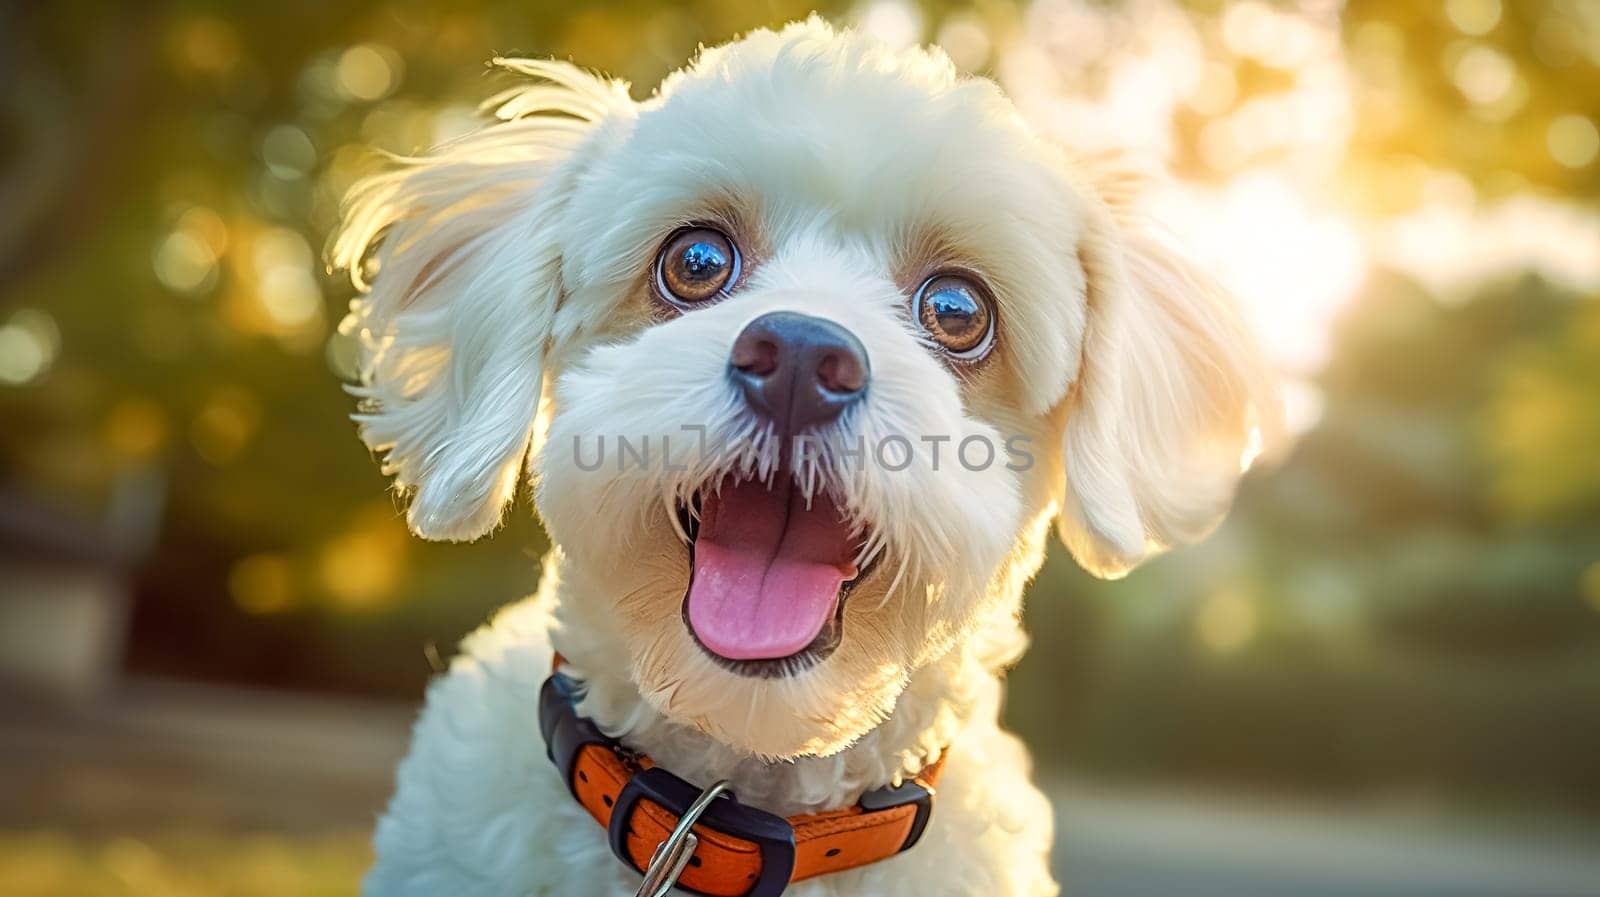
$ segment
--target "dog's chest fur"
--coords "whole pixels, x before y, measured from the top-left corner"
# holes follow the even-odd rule
[[[367,895],[456,895],[460,897],[609,897],[633,894],[639,880],[608,851],[603,831],[570,796],[546,756],[537,721],[538,691],[550,668],[555,642],[590,687],[581,709],[607,730],[692,782],[729,778],[742,800],[785,814],[836,808],[924,761],[930,752],[949,746],[932,821],[918,846],[884,862],[791,885],[788,895],[917,895],[1050,895],[1057,891],[1048,869],[1051,829],[1049,804],[1028,779],[1028,757],[1019,740],[998,728],[1000,681],[993,671],[1022,645],[1014,619],[997,621],[963,647],[913,676],[892,717],[851,748],[834,756],[772,765],[741,756],[659,716],[628,684],[604,626],[589,626],[584,614],[604,614],[606,596],[584,595],[581,582],[563,579],[558,556],[548,560],[539,594],[510,607],[465,641],[462,655],[430,686],[409,754],[398,770],[397,791],[376,832],[376,864],[363,885]]]

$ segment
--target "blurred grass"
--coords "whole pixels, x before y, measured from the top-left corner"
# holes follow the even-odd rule
[[[363,831],[290,837],[275,835],[168,831],[136,836],[123,834],[71,835],[58,831],[0,833],[0,894],[10,897],[115,897],[126,895],[142,897],[328,897],[357,894],[359,879],[370,862],[369,834]]]

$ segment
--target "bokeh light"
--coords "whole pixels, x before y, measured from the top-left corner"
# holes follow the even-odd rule
[[[1454,25],[1465,34],[1479,36],[1489,33],[1500,21],[1503,13],[1500,0],[1445,0],[1444,7],[1446,14]]]
[[[227,579],[228,589],[234,601],[242,611],[252,614],[269,614],[285,612],[295,607],[297,599],[296,575],[292,561],[283,555],[267,554],[254,554],[240,559],[233,564]]]
[[[903,47],[918,43],[923,33],[924,23],[921,11],[913,4],[904,0],[871,0],[854,15],[854,20],[862,30],[875,36],[892,46]]]
[[[338,87],[352,101],[369,102],[381,99],[398,87],[404,67],[394,51],[381,45],[365,44],[350,47],[339,56],[335,69]]]
[[[25,385],[43,376],[54,363],[60,350],[60,334],[53,318],[42,310],[25,308],[13,312],[5,323],[0,325],[0,384],[15,386]]]
[[[1567,114],[1558,117],[1551,122],[1546,133],[1547,145],[1552,157],[1561,164],[1569,168],[1578,169],[1591,165],[1600,153],[1600,132],[1593,121],[1583,115]]]

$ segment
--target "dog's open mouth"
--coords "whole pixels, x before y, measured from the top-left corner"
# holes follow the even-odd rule
[[[691,579],[683,603],[683,618],[695,640],[721,666],[744,675],[774,677],[801,671],[827,657],[837,647],[842,633],[844,600],[864,571],[857,568],[862,536],[846,519],[834,499],[822,492],[808,502],[790,477],[779,477],[771,485],[758,480],[728,478],[719,489],[705,489],[695,496],[699,519],[688,507],[680,508],[680,519],[690,538]]]

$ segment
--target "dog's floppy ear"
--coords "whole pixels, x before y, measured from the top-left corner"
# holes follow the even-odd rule
[[[370,177],[351,189],[331,255],[335,267],[347,268],[361,293],[343,327],[360,345],[359,414],[360,435],[411,500],[407,519],[413,532],[430,539],[469,540],[494,529],[512,497],[537,413],[551,322],[562,295],[560,229],[571,188],[591,150],[586,141],[609,116],[632,112],[625,85],[605,81],[564,63],[503,60],[501,65],[544,82],[507,92],[491,102],[500,120],[419,158],[400,159],[395,169]]]
[[[1203,537],[1224,515],[1249,454],[1275,442],[1280,426],[1280,406],[1273,379],[1247,326],[1220,289],[1135,218],[1119,196],[1095,194],[1086,204],[1089,220],[1076,250],[1086,281],[1087,321],[1078,376],[1070,392],[1063,443],[1066,490],[1057,533],[1083,567],[1100,577],[1119,577],[1152,553]]]

